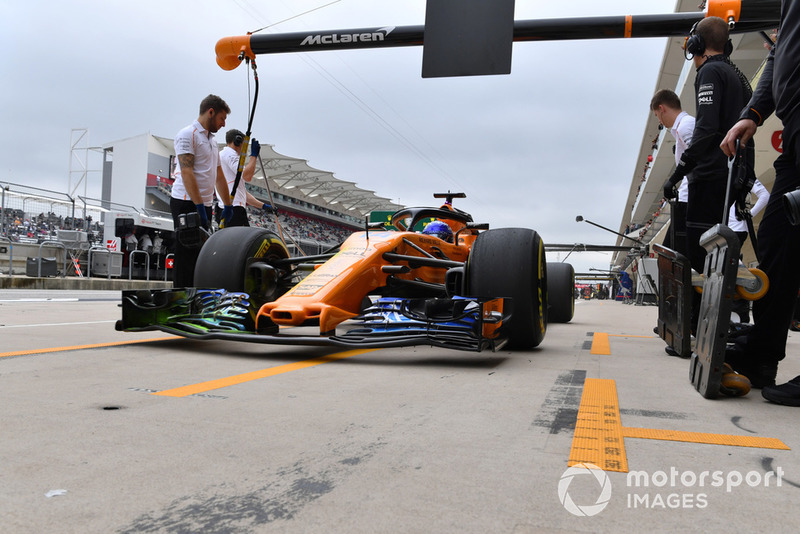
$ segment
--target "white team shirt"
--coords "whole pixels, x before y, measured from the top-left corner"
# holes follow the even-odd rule
[[[226,146],[219,154],[220,164],[227,182],[229,194],[232,189],[238,169],[240,156],[238,152],[229,146]],[[232,200],[232,205],[246,207],[246,195],[245,180],[241,179],[234,198]],[[222,198],[218,191],[217,197]]]
[[[695,125],[695,118],[683,110],[676,118],[670,132],[675,139],[676,143],[675,157],[676,165],[680,162],[681,157],[683,153],[690,144]],[[678,189],[678,202],[688,202],[688,180],[685,176],[680,183]]]
[[[755,204],[750,210],[752,217],[754,217],[765,207],[768,202],[770,194],[769,192],[757,178],[750,192],[758,197]],[[728,226],[735,232],[743,232],[748,231],[746,222],[738,219],[736,215],[735,204],[730,207]]]
[[[207,131],[196,119],[193,124],[181,130],[175,137],[174,146],[176,155],[194,154],[194,173],[203,202],[207,206],[212,206],[215,187],[217,168],[219,164],[219,153],[213,134]],[[182,179],[179,161],[175,173],[176,177],[172,190],[171,197],[181,200],[191,200]]]

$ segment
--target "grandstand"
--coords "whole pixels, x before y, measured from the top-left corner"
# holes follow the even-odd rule
[[[167,278],[166,260],[173,240],[169,202],[176,161],[172,139],[145,134],[103,145],[101,198],[72,197],[67,193],[8,183],[0,184],[3,193],[0,208],[0,273],[17,274],[24,272],[27,258],[53,257],[62,275],[83,275],[88,269],[92,252],[97,256],[107,256],[109,265],[111,253],[125,256],[121,263],[127,270],[122,276]],[[257,172],[250,183],[241,182],[259,200],[271,203],[280,209],[278,216],[248,206],[250,226],[262,227],[281,235],[294,253],[316,254],[340,243],[352,232],[363,228],[365,219],[371,211],[395,211],[403,207],[349,181],[338,180],[331,172],[311,167],[306,160],[279,154],[272,145],[263,144]],[[136,220],[168,220],[168,232],[158,225],[135,225],[123,237],[115,224],[115,217],[135,216]],[[156,251],[153,242],[160,245]]]
[[[337,179],[332,172],[314,168],[304,159],[284,155],[276,151],[273,145],[262,144],[259,164],[252,181],[248,183],[242,182],[253,196],[264,202],[271,202],[280,209],[279,220],[256,209],[248,208],[251,225],[267,228],[276,232],[285,231],[289,240],[302,241],[302,249],[310,253],[327,248],[338,243],[351,232],[362,228],[365,217],[374,210],[395,211],[403,207],[369,190],[360,188],[353,182]],[[104,165],[103,180],[104,200],[118,201],[122,198],[140,198],[144,208],[168,212],[171,187],[174,180],[175,158],[172,139],[145,134],[140,136],[115,142],[104,147],[104,160],[112,163]],[[137,190],[129,185],[137,179],[141,185],[143,173],[147,181]],[[130,168],[146,168],[146,172],[131,176]]]

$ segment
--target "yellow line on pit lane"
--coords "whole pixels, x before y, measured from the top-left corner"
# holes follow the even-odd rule
[[[610,334],[602,332],[594,332],[592,342],[590,353],[600,355],[611,355],[609,338],[612,337],[637,338],[654,338],[657,336],[619,334]]]
[[[628,464],[625,438],[635,438],[668,441],[785,450],[792,450],[778,438],[771,438],[643,428],[626,427],[621,424],[620,407],[615,380],[587,378],[584,383],[583,391],[576,420],[572,444],[568,461],[568,466],[586,463],[595,465],[606,471],[628,472]]]
[[[606,355],[611,355],[610,348],[609,337],[607,333],[596,332],[593,334],[593,338],[590,352],[591,354]]]
[[[7,357],[39,354],[79,350],[100,348],[120,346],[135,344],[180,339],[175,337],[165,337],[161,338],[156,338],[113,342],[92,344],[71,346],[46,348],[0,353],[0,358]]]
[[[347,351],[293,363],[228,377],[153,393],[153,395],[175,397],[184,397],[226,387],[306,368],[374,351],[380,349],[361,349]]]

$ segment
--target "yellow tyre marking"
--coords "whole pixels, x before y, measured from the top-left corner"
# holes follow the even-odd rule
[[[628,472],[628,466],[624,438],[634,438],[693,443],[787,450],[791,449],[780,440],[773,438],[704,433],[673,430],[666,430],[626,427],[622,426],[615,380],[586,378],[578,412],[568,464],[572,466],[581,463],[591,463],[606,471]]]
[[[162,338],[156,338],[103,343],[59,347],[35,349],[2,353],[0,353],[0,358],[5,357],[29,355],[80,350],[100,348],[120,346],[142,343],[180,339],[175,337],[166,337]]]
[[[570,466],[580,463],[591,463],[606,471],[628,472],[628,468],[617,396],[615,380],[586,378],[577,418],[568,465]]]
[[[646,439],[722,445],[785,450],[791,450],[781,440],[774,438],[744,436],[668,430],[622,427],[624,437]]]
[[[592,344],[590,354],[611,355],[610,349],[609,336],[607,333],[594,332],[593,337]]]
[[[342,352],[334,354],[293,363],[228,377],[153,393],[153,395],[175,397],[184,397],[204,392],[281,374],[314,366],[374,351],[379,349],[362,349]]]

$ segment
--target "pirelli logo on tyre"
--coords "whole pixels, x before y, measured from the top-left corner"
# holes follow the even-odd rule
[[[272,244],[274,244],[274,239],[265,238],[257,250],[253,257],[260,258],[264,256],[269,249]]]

